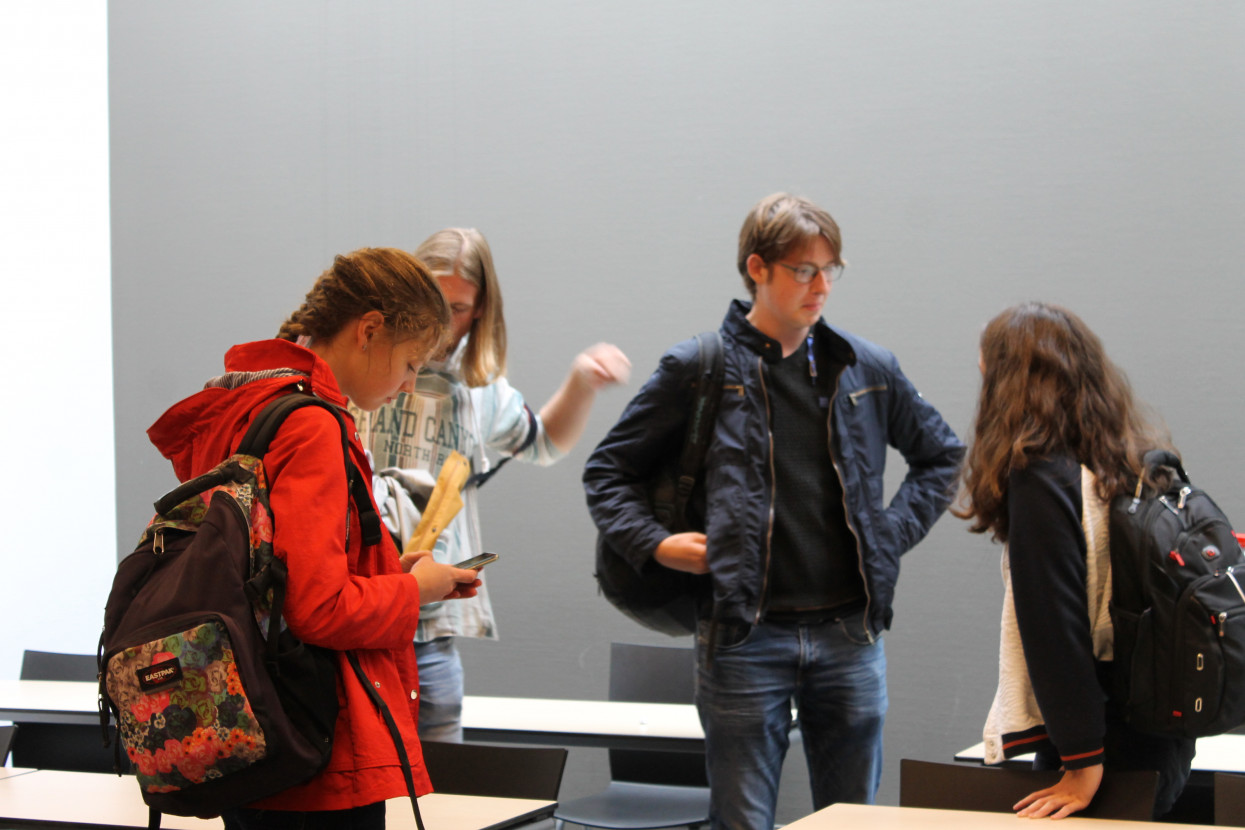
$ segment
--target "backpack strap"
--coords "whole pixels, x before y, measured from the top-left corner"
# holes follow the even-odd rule
[[[346,656],[358,680],[382,716],[393,740],[402,769],[418,830],[425,830],[417,801],[411,765],[398,727],[389,708],[363,670],[356,654],[352,651],[346,651]]]
[[[350,457],[347,430],[343,415],[338,408],[324,400],[303,392],[304,384],[299,382],[287,393],[271,402],[253,419],[236,452],[262,458],[267,451],[269,444],[288,415],[296,409],[306,406],[317,406],[330,412],[338,420],[342,434],[342,447],[349,491],[358,509],[364,544],[372,545],[379,543],[381,536],[381,523],[370,496],[370,489]],[[227,482],[233,474],[230,470],[218,467],[202,475],[187,481],[167,493],[154,503],[156,514],[164,515],[186,499],[214,486]]]
[[[524,412],[528,421],[528,432],[523,442],[511,455],[503,457],[487,471],[474,473],[464,485],[464,489],[470,486],[481,487],[507,463],[516,455],[529,447],[535,442],[538,432],[538,424],[536,414],[524,403]]]
[[[1169,467],[1175,470],[1179,476],[1185,483],[1189,483],[1189,479],[1178,456],[1169,450],[1159,448],[1150,450],[1143,456],[1144,473],[1149,474],[1157,467],[1162,466]]]
[[[295,386],[296,391],[281,396],[270,403],[255,417],[238,447],[237,452],[262,458],[283,422],[293,411],[306,406],[317,406],[330,412],[337,419],[341,429],[343,454],[347,473],[348,488],[359,512],[364,544],[371,545],[377,544],[381,538],[381,525],[379,517],[373,506],[369,487],[350,458],[347,429],[343,414],[337,407],[322,399],[302,391],[304,386],[301,382]]]
[[[1160,448],[1148,450],[1143,456],[1141,474],[1136,477],[1136,482],[1132,500],[1128,510],[1128,514],[1134,514],[1138,509],[1148,480],[1154,481],[1154,471],[1159,467],[1167,467],[1173,469],[1181,480],[1187,485],[1190,481],[1178,456],[1172,451]]]
[[[680,457],[677,476],[672,500],[668,503],[664,498],[654,505],[654,511],[660,521],[665,514],[670,520],[666,525],[676,531],[675,525],[682,523],[688,501],[701,470],[714,433],[723,385],[724,373],[724,357],[721,336],[717,330],[696,335],[698,350],[698,364],[694,382],[695,395]]]

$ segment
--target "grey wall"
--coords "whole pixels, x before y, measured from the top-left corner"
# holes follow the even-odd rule
[[[1095,2],[652,2],[224,2],[201,4],[113,0],[110,15],[115,360],[119,534],[126,549],[172,475],[142,433],[167,405],[198,388],[231,343],[270,336],[333,254],[369,244],[412,248],[435,228],[473,224],[490,236],[504,288],[512,345],[512,381],[538,404],[555,389],[575,351],[601,338],[619,344],[636,364],[636,383],[599,401],[583,445],[552,470],[510,466],[482,495],[487,542],[507,558],[489,570],[503,641],[464,644],[469,693],[602,698],[610,640],[654,641],[599,600],[591,575],[592,532],[578,482],[583,459],[668,344],[716,324],[741,285],[733,267],[736,232],[747,209],[766,193],[787,188],[825,204],[842,224],[850,270],[828,301],[827,319],[895,350],[911,378],[962,434],[968,430],[977,388],[976,339],[982,323],[1003,306],[1029,297],[1069,304],[1097,329],[1140,392],[1164,413],[1197,481],[1214,492],[1230,515],[1245,515],[1237,408],[1243,404],[1240,263],[1245,260],[1245,6],[1238,3]],[[993,690],[999,594],[996,548],[948,517],[905,561],[889,648],[891,695],[883,801],[896,801],[899,757],[939,759],[976,740]],[[604,782],[601,755],[579,749],[564,792],[571,795]],[[791,762],[780,817],[788,821],[810,809],[800,760]]]

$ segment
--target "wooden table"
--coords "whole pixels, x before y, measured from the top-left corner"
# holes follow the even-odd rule
[[[1026,830],[1033,827],[1052,827],[1061,830],[1139,830],[1158,827],[1164,830],[1207,830],[1206,825],[1140,822],[1070,817],[1053,824],[1039,824],[1018,820],[1014,814],[950,810],[938,810],[838,803],[787,825],[785,830]]]
[[[34,770],[26,768],[4,767],[0,767],[0,779],[2,779],[17,775],[22,775],[36,771]]]
[[[9,826],[25,826],[29,823],[46,823],[147,828],[148,812],[133,776],[38,770],[24,771],[0,778],[0,821]],[[491,798],[433,793],[418,799],[426,828],[453,828],[457,830],[501,830],[552,815],[557,802],[539,800]],[[387,807],[386,824],[392,830],[410,830],[416,826],[408,797],[390,799]],[[219,818],[207,820],[167,815],[162,815],[162,827],[178,830],[219,830],[224,824]]]
[[[541,744],[561,746],[581,745],[702,751],[704,736],[693,704],[664,704],[478,696],[466,696],[463,707],[464,738],[480,742]],[[12,680],[0,680],[0,721],[98,725],[97,685],[93,682]]]
[[[1218,772],[1245,773],[1245,734],[1224,734],[1215,736],[1197,739],[1195,756],[1192,763],[1192,771],[1211,773]],[[954,757],[956,761],[974,762],[981,763],[984,759],[984,743],[978,743],[956,753]],[[1031,763],[1033,755],[1029,754],[1010,759],[1011,762]]]
[[[0,721],[95,725],[99,724],[98,703],[98,686],[95,682],[67,681],[0,680]]]
[[[464,700],[462,720],[465,740],[500,743],[512,742],[567,746],[585,746],[703,751],[704,735],[695,706],[691,704],[665,704],[625,702],[467,696]]]

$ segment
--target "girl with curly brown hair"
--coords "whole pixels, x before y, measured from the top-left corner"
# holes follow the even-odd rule
[[[1162,429],[1135,398],[1124,374],[1107,356],[1098,336],[1074,313],[1054,305],[1032,302],[1009,308],[989,322],[981,337],[980,365],[983,377],[973,436],[963,471],[964,492],[955,514],[972,522],[971,532],[988,533],[1004,544],[1002,567],[1005,590],[1000,651],[999,686],[984,730],[987,763],[1035,751],[1035,768],[1064,770],[1057,785],[1030,794],[1014,806],[1021,816],[1061,818],[1086,807],[1098,789],[1104,769],[1156,769],[1161,776],[1154,814],[1167,813],[1187,780],[1195,742],[1140,733],[1125,724],[1109,694],[1113,651],[1109,609],[1111,573],[1105,508],[1116,495],[1133,491],[1145,451],[1160,445],[1170,448]]]

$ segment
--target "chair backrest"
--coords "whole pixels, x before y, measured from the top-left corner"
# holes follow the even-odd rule
[[[535,799],[556,801],[568,752],[565,748],[426,741],[422,743],[423,759],[435,791],[452,794]]]
[[[75,654],[25,650],[19,677],[24,680],[77,681],[93,681],[97,679],[97,657],[93,654]]]
[[[113,772],[115,763],[114,750],[103,746],[101,728],[97,725],[34,723],[19,722],[16,733],[12,738],[12,762],[14,766],[72,771]],[[92,654],[75,654],[25,650],[19,676],[23,680],[68,681],[95,681],[97,677],[97,657]],[[130,767],[123,752],[120,759],[123,771]]]
[[[7,725],[5,726],[0,726],[0,766],[4,766],[7,762],[8,755],[14,738],[17,727],[13,725]]]
[[[609,700],[648,703],[676,703],[689,704],[693,702],[696,666],[694,650],[690,648],[612,643],[610,659]],[[609,754],[611,777],[617,781],[704,787],[708,785],[704,753],[656,750],[610,749]]]
[[[1245,826],[1245,775],[1216,772],[1213,776],[1214,806],[1214,824],[1218,826]]]
[[[938,763],[901,759],[899,806],[996,812],[1011,812],[1014,804],[1028,794],[1056,783],[1061,776],[1060,772],[981,766],[964,763]],[[1150,771],[1107,772],[1093,802],[1077,816],[1091,818],[1151,821],[1158,783],[1158,773]]]
[[[696,665],[694,649],[682,647],[654,646],[612,642],[610,657],[609,700],[654,703],[693,703]]]

